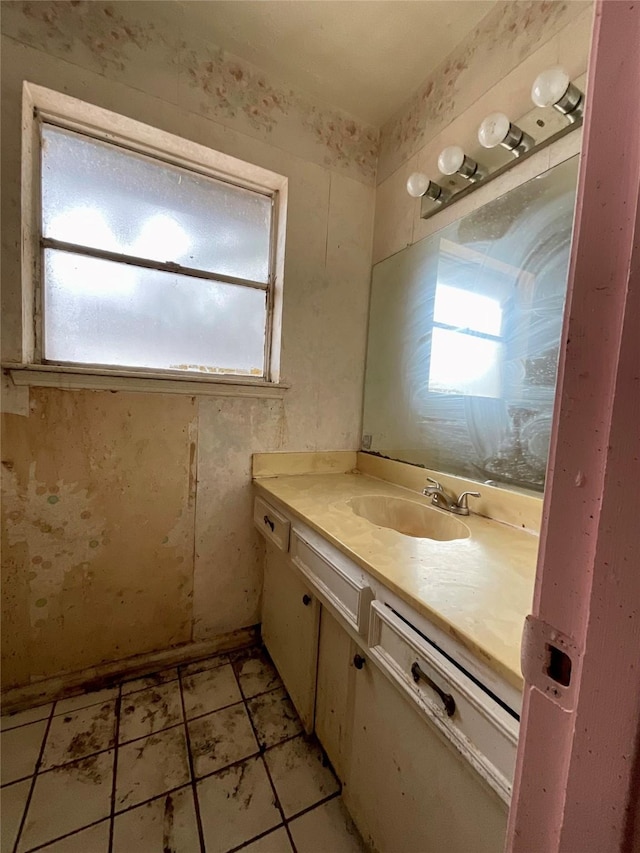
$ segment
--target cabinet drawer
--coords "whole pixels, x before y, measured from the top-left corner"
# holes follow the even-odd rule
[[[260,497],[255,497],[254,504],[254,512],[253,517],[254,523],[258,529],[266,538],[270,540],[281,550],[287,552],[289,548],[290,522],[265,501]]]
[[[393,611],[375,600],[371,606],[369,637],[370,653],[390,679],[394,681],[500,796],[507,804],[510,799],[516,756],[519,722],[512,715]]]
[[[291,539],[291,557],[294,563],[319,593],[333,605],[343,619],[357,632],[363,636],[367,636],[369,609],[373,596],[371,588],[358,578],[356,572],[350,573],[344,568],[329,562],[310,544],[306,541],[294,530]]]

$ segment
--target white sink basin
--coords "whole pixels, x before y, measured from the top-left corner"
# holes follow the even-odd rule
[[[446,515],[441,511],[411,500],[379,495],[369,495],[350,499],[347,504],[355,514],[378,526],[394,530],[406,536],[442,541],[465,539],[470,536],[470,530],[464,523],[452,516]]]

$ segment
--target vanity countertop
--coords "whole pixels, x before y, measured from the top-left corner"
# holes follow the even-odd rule
[[[524,619],[531,610],[539,537],[533,533],[473,514],[461,519],[472,532],[468,539],[445,541],[413,538],[389,529],[376,526],[355,514],[346,502],[351,498],[364,495],[380,495],[410,499],[430,506],[430,500],[411,490],[355,472],[351,473],[281,476],[255,479],[254,483],[260,493],[277,501],[291,513],[320,534],[416,610],[455,638],[515,687],[522,690],[523,681],[520,669],[520,647]]]

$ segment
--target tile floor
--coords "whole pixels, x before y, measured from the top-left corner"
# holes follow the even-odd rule
[[[340,786],[316,743],[303,735],[302,726],[278,676],[265,653],[255,648],[165,670],[106,689],[80,695],[2,718],[1,853],[26,853],[33,850],[61,853],[224,853],[241,849],[250,853],[360,853],[365,849],[341,802]]]

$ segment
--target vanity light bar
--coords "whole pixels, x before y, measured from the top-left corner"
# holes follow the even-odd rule
[[[407,181],[407,191],[413,198],[421,198],[421,219],[427,219],[443,208],[466,196],[477,188],[505,173],[516,163],[525,159],[561,138],[582,124],[585,96],[572,82],[564,69],[557,67],[542,72],[533,83],[531,94],[534,105],[543,108],[550,107],[561,113],[567,120],[567,125],[539,142],[511,121],[504,113],[496,112],[487,116],[480,125],[478,132],[478,140],[483,147],[489,149],[501,147],[509,151],[513,156],[511,160],[492,170],[486,168],[467,155],[460,146],[449,146],[442,150],[438,159],[438,168],[444,176],[457,175],[465,180],[466,186],[459,189],[446,189],[421,172],[412,172]]]

